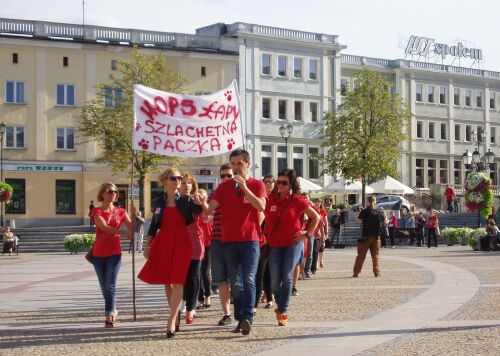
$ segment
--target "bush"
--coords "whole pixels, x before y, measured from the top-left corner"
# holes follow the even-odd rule
[[[77,253],[81,246],[89,248],[94,244],[95,238],[95,234],[73,234],[67,235],[64,239],[64,248],[72,253]]]
[[[484,228],[479,228],[473,231],[469,236],[468,241],[469,246],[473,247],[474,249],[479,242],[479,240],[487,235],[486,228],[482,227]]]
[[[78,249],[83,245],[83,239],[82,235],[78,234],[73,234],[65,236],[64,241],[64,248],[72,253],[77,253]]]
[[[89,248],[94,244],[96,236],[95,234],[83,234],[82,236],[83,242],[83,246]]]
[[[477,241],[482,237],[486,235],[486,228],[474,229],[466,227],[462,228],[452,228],[446,227],[441,232],[441,237],[447,241],[448,245],[453,245],[459,243],[463,245],[467,244],[474,248]]]

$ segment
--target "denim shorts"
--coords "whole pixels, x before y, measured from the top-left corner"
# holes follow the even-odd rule
[[[298,265],[304,264],[304,244],[302,241],[301,244],[299,258]]]
[[[211,266],[212,280],[213,284],[217,285],[222,284],[228,281],[228,272],[227,265],[225,260],[221,240],[212,240],[210,249],[211,253]]]

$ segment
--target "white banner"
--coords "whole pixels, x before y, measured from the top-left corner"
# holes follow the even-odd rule
[[[164,92],[140,85],[134,85],[134,125],[133,146],[135,150],[142,150],[162,155],[190,157],[204,157],[218,155],[235,149],[243,145],[242,123],[236,83],[234,80],[231,85],[220,91],[212,94],[200,96],[190,96]]]

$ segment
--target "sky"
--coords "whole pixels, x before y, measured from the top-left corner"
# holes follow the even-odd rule
[[[193,34],[197,28],[220,22],[228,23],[243,22],[329,34],[338,35],[340,43],[348,46],[344,53],[389,59],[405,58],[404,49],[411,35],[434,38],[437,43],[453,45],[460,41],[470,48],[482,49],[483,61],[478,65],[469,60],[461,60],[461,66],[500,71],[500,56],[498,16],[500,12],[500,2],[496,0],[311,0],[186,0],[182,1],[162,0],[85,0],[85,24]],[[82,0],[0,0],[0,18],[22,19],[82,24]]]

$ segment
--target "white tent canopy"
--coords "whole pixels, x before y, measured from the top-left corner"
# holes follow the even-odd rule
[[[393,178],[389,176],[381,180],[376,182],[369,185],[375,193],[394,194],[412,194],[414,193],[413,189],[400,182]]]
[[[333,193],[361,193],[362,189],[362,185],[360,181],[355,181],[351,183],[347,183],[345,179],[341,178],[338,182],[334,182],[322,189],[326,192]],[[369,194],[373,193],[373,189],[367,185],[365,188],[365,193]]]
[[[322,187],[302,177],[298,177],[301,189],[302,192],[313,191],[319,191],[323,189]]]

